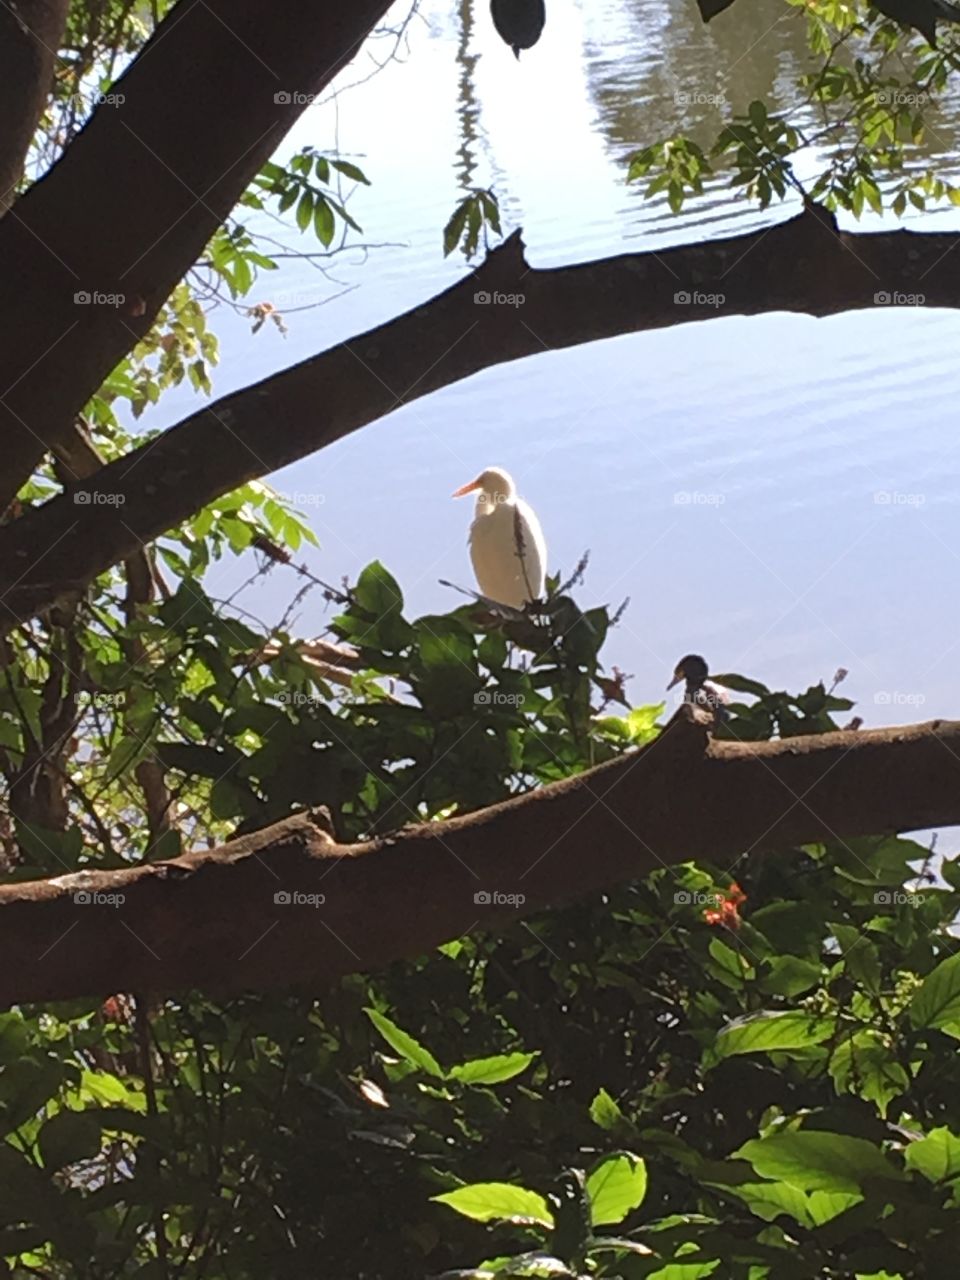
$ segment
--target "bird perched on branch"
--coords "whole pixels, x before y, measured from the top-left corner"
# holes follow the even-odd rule
[[[530,506],[517,496],[516,486],[510,475],[500,468],[491,467],[484,470],[476,479],[456,490],[452,496],[457,497],[476,492],[477,496],[474,518],[470,528],[469,541],[472,564],[481,593],[490,600],[519,609],[543,596],[546,570],[546,545],[538,518]]]
[[[519,60],[520,51],[532,48],[540,38],[545,22],[545,7],[544,0],[491,0],[491,13],[494,25],[499,35],[513,50],[515,55]]]
[[[667,687],[668,691],[683,680],[685,682],[684,697],[685,702],[709,711],[713,714],[715,721],[720,722],[730,717],[726,707],[730,700],[728,691],[709,679],[708,666],[704,658],[698,655],[687,655],[678,662],[673,677]]]

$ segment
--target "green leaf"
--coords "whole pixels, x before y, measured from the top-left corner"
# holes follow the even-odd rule
[[[893,1164],[889,1162],[877,1146],[865,1139],[831,1132],[801,1130],[775,1134],[746,1142],[734,1155],[748,1161],[758,1174],[809,1191],[820,1190],[843,1193],[860,1193],[865,1179],[878,1178],[894,1180],[902,1176]]]
[[[745,693],[760,698],[768,697],[771,691],[764,685],[757,681],[732,673],[710,677],[717,683],[733,692]]]
[[[457,247],[466,225],[471,206],[471,197],[467,197],[457,206],[444,229],[443,240],[444,256],[448,256]]]
[[[821,964],[790,955],[780,955],[772,958],[770,962],[770,970],[757,985],[759,989],[767,993],[792,998],[808,990],[819,983],[824,975]]]
[[[552,1228],[553,1218],[544,1197],[533,1191],[510,1184],[493,1182],[466,1185],[453,1191],[430,1197],[434,1201],[444,1204],[465,1216],[481,1222],[499,1220],[522,1224],[532,1224]]]
[[[960,1019],[960,952],[941,962],[929,973],[910,1002],[910,1015],[914,1026],[936,1028]]]
[[[644,1160],[630,1153],[620,1153],[604,1160],[594,1167],[586,1180],[586,1189],[590,1199],[592,1224],[596,1226],[617,1224],[622,1221],[626,1215],[641,1204],[646,1193],[647,1175]]]
[[[835,1030],[834,1021],[801,1011],[762,1011],[754,1014],[746,1015],[727,1024],[716,1037],[716,1052],[722,1059],[742,1054],[807,1048],[829,1039]]]
[[[345,176],[352,180],[365,185],[371,185],[369,180],[358,166],[348,161],[333,159],[329,162],[333,168],[337,170]]]
[[[398,1054],[412,1064],[436,1078],[442,1079],[446,1075],[433,1055],[411,1036],[400,1028],[384,1015],[371,1008],[365,1008],[364,1012],[382,1036]]]
[[[854,1205],[862,1201],[863,1197],[855,1193],[835,1193],[820,1191],[805,1193],[797,1188],[782,1182],[742,1183],[725,1189],[742,1199],[753,1213],[765,1221],[772,1222],[783,1213],[792,1217],[803,1226],[809,1229],[822,1225]]]
[[[353,590],[353,596],[360,607],[378,619],[403,609],[403,596],[398,583],[379,561],[373,561],[363,569]]]
[[[468,1061],[451,1068],[447,1074],[448,1078],[456,1079],[465,1084],[489,1084],[500,1083],[511,1079],[523,1072],[536,1057],[535,1053],[516,1052],[512,1054],[497,1055]]]
[[[768,120],[766,106],[762,101],[755,100],[750,103],[748,110],[748,114],[750,121],[758,132],[762,132],[767,128]]]
[[[309,191],[304,191],[301,196],[296,211],[296,223],[301,232],[305,231],[310,224],[313,214],[313,194]]]
[[[906,1167],[920,1173],[931,1182],[940,1183],[960,1176],[960,1138],[944,1126],[931,1131],[927,1136],[908,1145],[905,1152],[905,1161]]]
[[[631,740],[638,745],[653,739],[660,732],[656,722],[664,712],[666,704],[662,702],[656,704],[632,708],[625,718]]]
[[[323,196],[317,195],[313,213],[315,233],[322,244],[327,248],[332,243],[335,232],[335,221],[333,209]]]
[[[605,1089],[601,1088],[592,1101],[589,1109],[591,1118],[600,1128],[610,1130],[623,1120],[623,1115],[617,1103]]]

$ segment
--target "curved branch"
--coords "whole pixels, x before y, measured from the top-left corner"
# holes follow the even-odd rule
[[[0,530],[0,632],[51,604],[59,595],[81,588],[99,572],[172,527],[221,494],[298,459],[374,421],[399,406],[498,363],[629,332],[659,328],[702,318],[786,310],[822,316],[874,304],[876,294],[922,295],[929,305],[960,306],[960,255],[955,234],[917,234],[905,231],[868,235],[841,234],[830,216],[813,206],[795,218],[763,231],[651,253],[624,255],[562,268],[539,270],[527,265],[519,232],[514,234],[471,275],[417,308],[196,412],[159,438],[105,467],[95,478],[102,501],[78,505],[69,493]],[[513,297],[515,305],[494,301],[478,303],[476,297]]]
[[[74,874],[48,881],[0,886],[0,1008],[19,1002],[101,995],[122,986],[161,993],[198,986],[217,992],[323,985],[345,974],[375,969],[479,928],[493,928],[688,858],[731,859],[752,850],[960,823],[960,722],[939,722],[859,733],[850,731],[752,744],[713,742],[688,708],[649,746],[572,778],[464,817],[413,827],[358,845],[337,844],[321,811],[300,815],[216,849],[132,869]],[[519,896],[519,903],[488,899],[492,894]],[[77,893],[106,900],[77,902]]]

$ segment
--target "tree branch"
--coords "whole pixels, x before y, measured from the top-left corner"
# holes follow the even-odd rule
[[[69,0],[18,0],[17,4],[0,4],[0,119],[3,123],[3,132],[0,136],[0,215],[13,204],[36,127],[43,113],[52,85],[56,57],[65,28]]]
[[[28,617],[183,520],[217,496],[345,436],[406,403],[498,363],[620,334],[715,316],[786,310],[822,316],[874,304],[875,292],[924,293],[928,305],[960,306],[960,259],[954,234],[839,234],[823,211],[811,210],[772,229],[653,253],[627,255],[542,271],[527,266],[518,232],[465,279],[416,309],[198,411],[159,438],[102,469],[94,487],[110,500],[79,505],[67,493],[0,530],[0,632]],[[473,302],[476,293],[524,296],[522,305]],[[674,296],[684,293],[693,300],[677,303]]]
[[[130,67],[53,170],[19,200],[15,212],[0,221],[0,313],[9,318],[0,352],[0,426],[4,447],[0,512],[113,368],[150,327],[161,306],[306,105],[346,65],[388,5],[388,0],[352,0],[351,4],[264,5],[261,0],[179,0]],[[75,303],[79,293],[113,298],[112,302]]]
[[[101,996],[119,986],[161,993],[197,986],[216,992],[321,986],[347,973],[373,970],[479,928],[500,927],[546,907],[566,903],[680,860],[699,857],[731,862],[746,851],[960,823],[960,722],[941,722],[865,732],[842,732],[752,744],[712,742],[687,708],[651,745],[575,777],[464,817],[409,828],[363,844],[337,845],[321,810],[292,818],[215,850],[121,871],[85,872],[42,882],[0,885],[0,1008],[18,1002]],[[523,895],[519,905],[476,900],[480,892]],[[116,904],[74,901],[79,893],[123,896]],[[277,900],[276,894],[324,896],[323,904]]]

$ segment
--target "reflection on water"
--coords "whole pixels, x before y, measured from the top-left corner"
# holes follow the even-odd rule
[[[797,689],[847,666],[846,689],[869,725],[960,713],[956,585],[960,579],[960,449],[955,426],[960,393],[960,320],[954,312],[879,307],[824,320],[795,316],[729,317],[620,338],[500,366],[412,404],[274,477],[278,489],[323,494],[313,522],[323,545],[306,560],[328,582],[352,576],[370,559],[381,557],[404,585],[411,613],[449,609],[459,602],[437,579],[470,583],[465,512],[446,495],[489,463],[508,467],[538,511],[548,538],[550,571],[571,569],[586,546],[593,552],[583,602],[633,600],[607,651],[608,660],[635,675],[630,692],[636,701],[659,699],[679,653],[703,651],[715,670],[743,669],[775,687]],[[329,107],[309,111],[285,147],[339,145],[373,180],[350,205],[370,242],[391,242],[365,262],[337,259],[333,274],[357,289],[327,308],[291,317],[289,339],[218,315],[225,357],[216,388],[221,394],[362,331],[427,299],[464,273],[463,262],[441,257],[441,230],[467,184],[496,186],[507,232],[521,225],[535,265],[557,264],[729,232],[785,215],[779,204],[762,215],[720,185],[673,220],[662,200],[647,201],[623,180],[628,152],[682,128],[707,141],[724,114],[764,95],[792,105],[808,63],[801,17],[775,0],[742,0],[704,28],[693,0],[553,0],[542,42],[517,62],[492,31],[485,2],[427,0],[405,56]],[[276,574],[241,598],[260,617],[277,618],[296,588]],[[956,102],[951,99],[923,154],[956,168]],[[301,263],[262,283],[263,297],[309,292],[325,282]],[[297,625],[318,634],[327,623],[323,601],[310,596]],[[958,227],[956,210],[913,218],[913,229]],[[174,421],[192,406],[185,396],[168,400],[148,425]],[[241,576],[222,568],[212,584],[224,594]],[[723,92],[727,107],[701,100]],[[423,373],[411,356],[411,384]]]
[[[674,135],[685,134],[707,150],[727,120],[745,112],[753,99],[771,102],[796,127],[818,133],[817,117],[807,105],[802,77],[816,71],[821,61],[811,55],[806,40],[806,18],[802,8],[787,7],[781,0],[741,0],[707,25],[702,22],[695,4],[679,0],[650,4],[642,0],[610,0],[583,5],[585,75],[613,164],[624,167],[631,152]],[[695,226],[701,234],[732,234],[781,215],[775,209],[763,215],[744,198],[734,199],[723,177],[710,183],[702,198],[691,201],[677,218],[671,213],[664,194],[658,194],[639,214],[645,228],[656,222],[674,241],[687,239]],[[933,164],[943,178],[956,178],[960,107],[956,92],[949,92],[938,104],[927,103],[927,128],[922,142],[908,147],[905,171],[924,171]],[[799,177],[808,179],[820,170],[819,157],[808,154],[796,162]],[[875,61],[878,54],[861,41],[838,57],[849,64],[854,54]],[[623,216],[635,222],[638,215],[634,203],[642,191],[639,183],[624,203]]]

